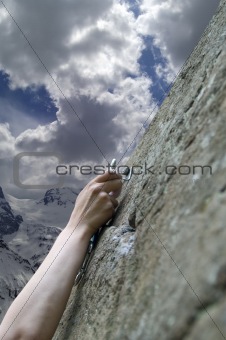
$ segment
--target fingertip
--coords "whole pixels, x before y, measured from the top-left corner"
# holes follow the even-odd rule
[[[122,179],[122,175],[118,173],[114,170],[114,172],[112,171],[108,171],[107,169],[107,173],[109,174],[109,180],[116,179]]]
[[[119,204],[118,200],[116,198],[112,197],[111,198],[112,203],[114,207],[114,208],[118,208],[117,207]]]

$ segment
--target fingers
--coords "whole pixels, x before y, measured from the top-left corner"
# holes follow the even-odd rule
[[[97,183],[101,183],[112,180],[116,179],[120,179],[123,177],[119,174],[115,173],[110,173],[107,171],[102,175],[98,175],[93,181]]]
[[[110,198],[114,208],[117,208],[118,204],[118,202],[115,198],[110,196]]]
[[[94,187],[96,192],[102,191],[107,193],[110,194],[111,192],[111,197],[117,198],[120,195],[122,187],[122,178],[121,174],[113,173],[109,173],[108,171],[101,175],[97,176],[95,179],[90,182],[91,186],[93,186]]]
[[[112,193],[120,191],[122,187],[122,183],[121,179],[113,179],[115,180],[110,180],[104,183],[103,184],[102,189],[101,187],[101,191],[103,191],[107,193],[114,192]]]
[[[121,193],[121,187],[119,190],[112,192],[109,193],[109,195],[115,198],[117,198]]]

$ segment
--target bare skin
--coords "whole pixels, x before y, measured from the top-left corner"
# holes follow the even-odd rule
[[[73,212],[67,225],[57,238],[49,253],[36,272],[11,305],[6,314],[0,326],[0,339],[8,340],[31,339],[47,340],[52,338],[58,325],[64,311],[74,283],[75,278],[83,262],[90,239],[94,233],[112,217],[118,204],[116,198],[120,192],[122,185],[121,176],[117,174],[112,174],[107,173],[98,176],[88,184],[78,196]],[[115,195],[108,195],[113,192]]]

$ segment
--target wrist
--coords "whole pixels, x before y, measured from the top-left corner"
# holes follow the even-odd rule
[[[85,240],[90,240],[90,239],[93,235],[93,233],[91,229],[87,224],[83,223],[81,224],[71,223],[71,221],[70,220],[64,229],[67,232],[73,235],[77,235],[75,236]]]

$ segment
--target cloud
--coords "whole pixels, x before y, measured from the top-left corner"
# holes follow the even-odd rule
[[[13,137],[8,123],[4,123],[6,124],[0,124],[0,159],[13,155],[15,148],[15,138]]]
[[[48,1],[30,2],[21,1],[20,5],[15,1],[11,0],[6,4],[33,46],[62,90],[63,94],[59,91],[22,36],[15,25],[8,16],[2,16],[0,23],[1,31],[5,32],[0,39],[1,46],[5,45],[0,62],[1,67],[10,74],[11,87],[45,84],[51,95],[57,101],[58,109],[58,121],[49,125],[27,130],[17,138],[16,143],[20,150],[35,149],[45,150],[50,149],[57,149],[63,152],[66,159],[72,160],[75,155],[80,159],[92,159],[100,157],[99,151],[64,98],[65,94],[99,147],[104,155],[120,152],[120,147],[136,134],[137,128],[148,115],[153,101],[149,89],[151,80],[140,72],[140,67],[138,60],[144,47],[142,38],[137,34],[135,17],[126,4],[115,1],[104,1],[97,0],[91,1],[69,1],[65,3]],[[128,131],[128,119],[132,122]]]
[[[58,0],[54,1],[31,1],[28,3],[24,0],[19,3],[14,0],[5,1],[6,6],[21,28],[26,35],[31,44],[38,53],[50,72],[55,72],[58,67],[68,64],[73,56],[73,50],[69,40],[75,30],[79,32],[93,26],[97,21],[112,5],[112,0],[107,0],[103,2],[99,0],[93,0],[91,4],[89,0],[63,2]],[[39,82],[41,83],[48,78],[46,71],[37,59],[27,42],[19,31],[15,24],[2,7],[1,12],[1,26],[4,30],[4,34],[1,35],[1,46],[5,45],[1,56],[1,63],[7,71],[11,71],[11,77],[13,85],[24,86]]]
[[[4,123],[6,124],[0,124],[0,177],[1,181],[0,182],[0,186],[3,186],[3,190],[5,187],[9,188],[13,180],[12,179],[12,158],[15,152],[15,139],[12,134],[8,123]]]
[[[0,67],[10,75],[10,85],[12,89],[20,87],[45,85],[58,108],[56,121],[46,125],[38,125],[34,128],[27,128],[28,124],[22,124],[24,129],[15,140],[15,152],[28,151],[59,152],[64,162],[88,163],[109,161],[114,157],[119,157],[130,144],[136,134],[138,129],[142,128],[142,123],[151,113],[153,99],[149,91],[151,80],[140,71],[139,58],[144,47],[143,40],[136,31],[136,19],[125,3],[111,0],[102,1],[98,0],[88,1],[29,1],[21,1],[19,5],[15,0],[8,0],[6,6],[14,17],[47,68],[62,91],[56,86],[15,25],[2,7],[0,11],[0,28],[3,33],[0,38],[0,44],[4,47],[0,60]],[[29,182],[29,174],[31,179],[43,181],[42,175],[32,174],[27,168],[25,181]],[[11,120],[12,126],[20,125],[22,115],[18,114],[17,119]],[[70,106],[72,105],[80,119],[76,115]]]
[[[120,83],[118,87],[113,93],[107,92],[102,94],[99,98],[93,99],[86,96],[81,96],[78,98],[69,98],[69,102],[78,109],[79,119],[64,98],[59,101],[60,110],[58,113],[58,121],[45,126],[40,126],[34,130],[30,129],[25,131],[16,138],[16,148],[21,151],[31,151],[35,150],[40,151],[56,151],[60,153],[65,162],[75,161],[80,163],[86,161],[109,161],[117,154],[117,157],[124,152],[131,142],[136,134],[137,130],[142,128],[142,123],[151,114],[149,98],[150,98],[149,89],[150,80],[142,77],[138,79],[127,78]],[[83,121],[80,123],[79,117]]]
[[[195,44],[216,7],[216,2],[211,0],[174,1],[170,0],[140,0],[140,8],[135,17],[128,3],[118,0],[68,0],[63,2],[58,0],[20,1],[6,0],[5,4],[52,76],[50,76],[4,8],[0,7],[0,43],[1,49],[0,68],[9,74],[11,89],[32,87],[33,91],[41,85],[45,86],[58,109],[56,121],[43,126],[28,112],[24,113],[5,103],[5,113],[10,114],[9,125],[2,125],[4,140],[2,147],[3,156],[15,154],[22,151],[40,151],[61,153],[63,162],[79,164],[109,161],[113,158],[120,159],[139,130],[144,131],[143,124],[147,119],[153,117],[155,104],[150,89],[153,80],[141,71],[140,58],[145,47],[144,37],[148,35],[153,36],[157,44],[168,61],[164,67],[156,62],[156,74],[170,82],[172,70],[179,67]],[[25,181],[44,181],[43,172],[33,173],[27,168]],[[43,165],[49,179],[54,178],[50,160],[45,160]],[[13,189],[10,183],[11,194]]]
[[[135,26],[135,18],[126,5],[110,0],[102,1],[98,0],[88,1],[49,1],[30,2],[22,1],[18,4],[15,0],[7,1],[7,6],[34,48],[50,72],[67,95],[78,93],[96,95],[108,85],[113,85],[128,73],[139,74],[139,65],[137,60],[141,52],[143,41],[136,33]],[[56,96],[60,95],[53,85],[46,71],[40,63],[12,20],[7,15],[0,23],[1,31],[6,33],[1,35],[0,42],[4,48],[1,54],[0,66],[11,74],[12,86],[25,86],[34,83],[47,83],[51,93],[56,91]]]
[[[137,20],[138,29],[141,34],[153,36],[155,37],[155,42],[172,65],[173,68],[177,70],[183,63],[192,51],[195,46],[198,42],[204,30],[214,13],[220,1],[206,0],[140,0],[140,8],[141,14]]]

